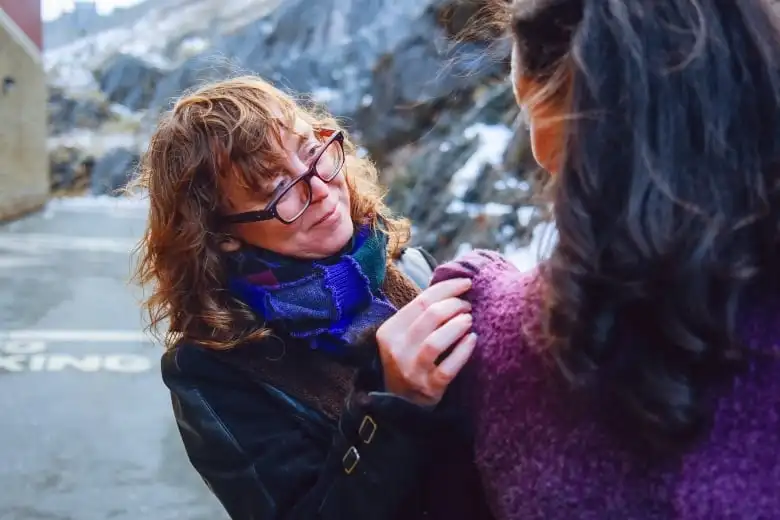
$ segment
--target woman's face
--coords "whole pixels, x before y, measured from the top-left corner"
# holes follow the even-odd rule
[[[350,212],[350,196],[346,180],[346,167],[327,184],[315,175],[311,177],[311,203],[301,216],[290,224],[286,224],[275,218],[271,220],[233,225],[230,230],[231,239],[223,243],[223,250],[236,250],[244,243],[288,256],[304,259],[321,259],[337,253],[351,240],[354,230]],[[297,119],[294,132],[282,130],[282,139],[285,159],[274,174],[273,179],[264,184],[263,193],[251,193],[237,187],[230,187],[227,195],[232,207],[229,213],[241,213],[265,209],[275,194],[283,187],[305,173],[324,144],[323,139],[318,139],[312,127],[305,121]],[[339,143],[333,143],[330,147],[337,147]]]
[[[551,174],[557,173],[560,165],[560,156],[563,147],[565,126],[563,121],[560,117],[563,113],[562,107],[550,100],[539,103],[529,103],[528,101],[541,92],[543,85],[522,74],[517,46],[513,48],[511,64],[512,64],[511,74],[515,97],[519,105],[525,109],[528,115],[532,150],[537,163]]]

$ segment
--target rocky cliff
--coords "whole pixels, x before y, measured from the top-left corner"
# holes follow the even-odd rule
[[[415,241],[429,248],[438,258],[449,258],[468,247],[516,249],[527,245],[545,214],[534,202],[536,177],[526,135],[506,79],[508,44],[500,39],[453,38],[479,15],[479,0],[153,0],[94,23],[87,18],[53,21],[47,28],[46,65],[50,80],[50,143],[53,187],[58,190],[89,190],[94,193],[111,193],[125,182],[143,148],[155,119],[181,91],[205,80],[246,72],[257,73],[281,86],[308,95],[344,120],[354,137],[381,167],[392,207],[415,221]]]

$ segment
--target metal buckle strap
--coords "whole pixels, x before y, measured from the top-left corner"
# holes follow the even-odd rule
[[[347,475],[351,474],[360,461],[360,457],[359,453],[355,447],[351,446],[346,452],[342,459],[342,463],[344,470]]]
[[[377,424],[370,415],[365,415],[358,430],[358,435],[364,444],[368,444],[372,441],[377,430]]]

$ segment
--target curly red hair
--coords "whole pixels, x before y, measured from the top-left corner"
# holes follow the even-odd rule
[[[220,187],[230,182],[258,190],[264,174],[278,158],[275,151],[280,149],[282,130],[293,129],[295,120],[301,118],[317,129],[341,129],[337,121],[324,111],[307,106],[258,77],[244,76],[208,84],[182,96],[160,120],[141,161],[139,174],[129,189],[142,189],[148,192],[150,206],[147,227],[137,250],[140,259],[133,277],[142,286],[152,286],[152,292],[142,303],[150,318],[149,330],[158,334],[163,323],[168,322],[163,342],[169,347],[181,337],[215,349],[230,348],[240,343],[257,340],[269,334],[262,321],[227,291],[220,244],[226,235],[216,222],[219,208],[225,207],[224,192]],[[356,224],[367,220],[375,226],[379,221],[389,236],[389,258],[394,258],[409,238],[409,224],[405,219],[395,218],[383,201],[384,193],[378,182],[378,173],[372,162],[357,155],[355,146],[346,138],[344,144],[347,157],[345,169],[351,201],[351,217]]]

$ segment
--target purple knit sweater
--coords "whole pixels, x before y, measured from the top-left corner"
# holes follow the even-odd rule
[[[544,350],[540,323],[541,283],[537,272],[522,273],[498,255],[479,250],[438,268],[433,282],[463,276],[473,278],[473,287],[468,296],[473,305],[474,327],[479,339],[475,353],[464,371],[465,402],[476,427],[475,459],[496,520],[566,519],[619,520],[673,519],[686,520],[759,520],[780,519],[780,313],[777,308],[757,311],[744,326],[750,349],[757,353],[748,373],[741,377],[719,398],[713,426],[707,438],[685,455],[672,461],[649,457],[616,441],[566,386]]]

